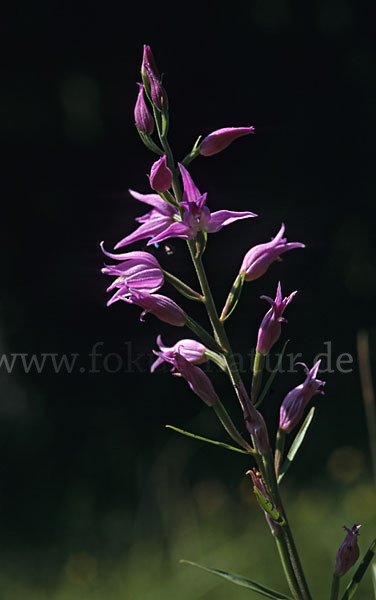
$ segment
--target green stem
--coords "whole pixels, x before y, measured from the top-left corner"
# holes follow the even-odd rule
[[[251,400],[253,404],[256,404],[258,396],[260,391],[262,380],[265,358],[263,355],[256,351],[253,367],[253,373],[251,391]]]
[[[276,477],[272,454],[270,453],[262,457],[266,483],[267,483],[273,502],[274,502],[279,513],[284,517],[285,523],[281,525],[281,532],[284,542],[284,547],[287,551],[295,576],[301,596],[302,600],[311,600],[311,596],[308,587],[300,560],[287,517],[282,502]]]
[[[285,575],[287,581],[291,592],[293,596],[294,600],[300,600],[301,598],[300,593],[296,590],[298,590],[298,585],[292,565],[290,560],[286,543],[279,530],[281,529],[278,525],[272,532],[276,543],[282,565]]]
[[[283,458],[285,443],[286,439],[286,435],[284,431],[280,429],[278,429],[276,440],[275,463],[275,471],[277,482],[278,480],[280,468]]]
[[[175,163],[172,151],[167,139],[167,130],[163,133],[163,128],[161,115],[157,109],[153,105],[153,112],[159,138],[164,151],[166,155],[167,164],[173,174],[172,186],[177,202],[180,204],[182,196],[179,181],[179,176],[178,171],[175,167]]]
[[[332,579],[331,592],[330,596],[330,600],[338,600],[340,584],[340,578],[336,575],[334,574]]]

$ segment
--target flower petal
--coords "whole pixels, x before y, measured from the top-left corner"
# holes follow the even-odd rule
[[[147,245],[149,245],[160,242],[173,237],[187,240],[188,239],[193,239],[196,234],[189,226],[184,223],[180,222],[175,222],[168,227],[163,231],[154,237],[149,241]]]
[[[214,233],[220,230],[223,226],[227,226],[235,221],[258,216],[254,213],[250,212],[241,212],[224,210],[220,210],[215,212],[211,214],[210,220],[207,226],[206,231],[209,233]]]

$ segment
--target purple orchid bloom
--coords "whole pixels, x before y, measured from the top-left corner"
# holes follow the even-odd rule
[[[107,288],[107,292],[116,288],[143,291],[150,293],[154,292],[161,288],[164,282],[164,277],[163,272],[156,258],[151,254],[147,252],[138,251],[119,254],[108,253],[103,246],[103,242],[101,242],[101,248],[104,254],[111,258],[122,262],[116,265],[107,265],[102,269],[102,273],[116,277],[113,283]]]
[[[166,191],[171,188],[173,176],[171,170],[168,168],[166,160],[166,155],[162,157],[152,165],[150,173],[150,185],[152,189],[160,193],[164,193]]]
[[[137,127],[143,134],[152,135],[154,128],[154,119],[149,111],[145,101],[144,92],[144,87],[142,83],[138,83],[139,87],[139,91],[134,111],[135,123]]]
[[[250,126],[250,127],[236,127],[223,128],[215,131],[205,137],[199,146],[199,151],[202,156],[211,156],[220,152],[229,146],[232,142],[238,138],[249,134],[254,133],[254,127]]]
[[[129,190],[130,194],[136,199],[153,207],[151,211],[140,217],[136,218],[136,221],[142,224],[136,230],[124,238],[116,244],[115,249],[120,248],[142,239],[153,238],[166,230],[174,222],[178,214],[177,210],[170,204],[162,199],[158,194],[141,194],[133,190]]]
[[[183,326],[186,322],[186,314],[174,301],[167,297],[159,294],[151,294],[143,292],[131,292],[131,294],[125,297],[124,300],[131,304],[136,304],[144,309],[140,316],[140,320],[143,321],[146,314],[150,312],[163,321],[175,326]]]
[[[179,164],[179,168],[182,176],[184,189],[183,198],[181,205],[184,209],[183,220],[174,222],[152,240],[149,240],[148,245],[156,242],[160,242],[173,237],[181,238],[187,240],[194,239],[199,231],[204,231],[208,233],[215,233],[224,227],[238,220],[258,216],[251,212],[239,212],[222,210],[211,213],[208,207],[205,206],[207,194],[202,194],[195,185],[190,175],[183,165]]]
[[[321,361],[322,360],[318,360],[310,371],[304,363],[296,363],[304,366],[306,374],[306,378],[304,382],[289,392],[282,403],[280,410],[280,415],[279,428],[288,433],[300,422],[305,408],[313,396],[317,393],[325,394],[325,393],[317,388],[325,385],[325,382],[316,378]]]
[[[344,527],[347,532],[345,539],[338,551],[336,557],[334,573],[337,577],[341,577],[346,574],[349,569],[353,566],[358,559],[360,552],[357,539],[361,525],[355,524],[351,529]]]
[[[256,351],[265,356],[269,353],[272,347],[278,340],[281,334],[281,323],[287,321],[282,316],[287,306],[292,300],[298,291],[292,292],[287,298],[282,299],[281,285],[279,281],[275,300],[274,300],[267,296],[261,296],[261,299],[263,299],[270,303],[271,307],[265,315],[261,323],[258,333],[258,337]]]
[[[176,352],[171,355],[154,351],[155,354],[165,361],[172,363],[174,370],[175,370],[174,375],[183,376],[194,393],[200,397],[208,406],[212,406],[217,403],[219,399],[209,378],[200,368],[194,365],[179,352]]]
[[[128,303],[137,305],[144,309],[140,316],[140,321],[144,321],[145,315],[149,312],[153,314],[162,321],[175,326],[183,326],[186,322],[186,314],[174,301],[164,295],[156,294],[151,294],[147,292],[138,290],[133,290],[125,286],[121,286],[107,303],[108,306],[120,300],[124,301]]]
[[[191,363],[197,365],[208,361],[208,357],[205,355],[206,347],[198,341],[191,339],[183,339],[179,341],[171,347],[166,347],[163,343],[160,334],[157,338],[157,342],[160,349],[158,353],[158,357],[151,367],[151,372],[154,372],[157,367],[167,360],[173,358],[175,353],[178,353]]]
[[[305,244],[296,242],[292,243],[287,243],[287,238],[283,238],[285,227],[286,226],[282,223],[280,230],[274,239],[267,243],[256,245],[249,250],[244,257],[241,267],[240,272],[245,274],[245,281],[252,281],[262,276],[273,262],[280,259],[280,255],[285,252],[297,248],[304,248]]]

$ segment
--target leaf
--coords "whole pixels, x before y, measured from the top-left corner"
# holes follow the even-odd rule
[[[286,341],[279,356],[276,366],[270,375],[267,381],[261,394],[260,395],[255,407],[257,407],[261,404],[270,388],[279,369],[281,365],[282,361],[287,345],[288,344],[290,340],[286,340]]]
[[[276,508],[271,501],[267,499],[261,491],[255,486],[253,486],[253,489],[259,504],[263,511],[268,514],[273,521],[280,525],[284,525],[286,522],[284,518],[280,514]]]
[[[291,598],[281,593],[277,592],[244,577],[243,576],[216,569],[209,568],[190,561],[184,560],[179,561],[181,562],[196,567],[225,579],[230,582],[235,584],[252,590],[266,597],[271,598],[275,600],[291,600]]]
[[[376,543],[376,538],[375,538],[368,549],[364,556],[362,561],[356,571],[352,579],[348,585],[341,600],[349,600],[353,597],[356,592],[360,582],[364,575],[368,567],[375,555]]]
[[[243,272],[238,275],[234,282],[227,299],[224,307],[221,314],[220,321],[223,322],[227,320],[235,309],[240,298],[245,278],[245,272]]]
[[[175,289],[185,297],[191,300],[198,301],[203,301],[203,297],[197,292],[173,275],[167,271],[163,270],[164,277]]]
[[[250,455],[251,453],[239,448],[234,447],[228,444],[214,440],[209,439],[186,431],[170,425],[166,425],[165,427],[173,430],[179,433],[189,437],[215,445],[220,446],[226,449],[245,454]]]
[[[278,479],[278,484],[280,482],[288,470],[295,456],[303,441],[307,431],[312,421],[316,407],[312,407],[302,425],[291,446],[288,453],[285,461],[280,472]]]

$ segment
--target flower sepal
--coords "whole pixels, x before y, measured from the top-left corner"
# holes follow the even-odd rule
[[[191,151],[185,157],[182,161],[181,164],[185,167],[187,167],[194,159],[200,155],[200,151],[199,147],[202,136],[200,135],[197,139]]]

